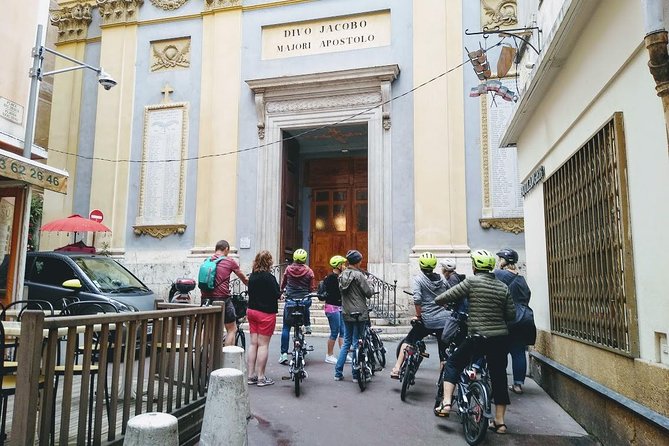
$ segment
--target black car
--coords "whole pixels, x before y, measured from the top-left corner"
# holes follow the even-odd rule
[[[26,261],[25,284],[28,288],[28,299],[39,299],[51,302],[55,308],[60,308],[61,299],[68,297],[75,297],[83,301],[104,301],[112,303],[121,311],[154,310],[156,295],[122,265],[111,258],[103,255],[68,252],[28,252]]]

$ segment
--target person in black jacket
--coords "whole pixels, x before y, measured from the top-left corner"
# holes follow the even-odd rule
[[[248,280],[248,289],[249,301],[247,313],[251,343],[247,351],[248,382],[249,386],[255,384],[259,387],[275,384],[273,380],[265,375],[265,370],[268,357],[268,352],[270,340],[275,328],[278,309],[278,301],[281,295],[278,282],[270,270],[273,263],[272,257],[269,251],[263,250],[257,254],[253,263],[253,268]]]
[[[524,277],[520,275],[516,264],[518,260],[518,253],[514,250],[506,247],[495,254],[501,259],[498,264],[499,268],[494,271],[495,277],[507,285],[515,305],[528,305],[531,297],[531,292],[527,283]],[[527,336],[510,326],[509,347],[512,362],[513,380],[513,385],[508,389],[519,395],[523,393],[522,387],[524,384],[527,368],[526,349],[527,351],[526,341],[522,340],[528,337]]]
[[[345,266],[346,258],[339,255],[335,255],[328,261],[333,270],[323,281],[322,293],[319,287],[319,299],[325,302],[324,311],[330,326],[330,336],[327,343],[327,353],[325,358],[325,362],[331,364],[336,364],[337,359],[334,355],[334,346],[337,339],[340,349],[343,342],[345,325],[341,313],[341,296],[339,288],[338,278]]]

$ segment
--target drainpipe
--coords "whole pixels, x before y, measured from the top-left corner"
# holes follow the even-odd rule
[[[649,60],[648,64],[650,72],[655,80],[657,95],[661,98],[664,110],[666,131],[669,137],[669,55],[667,47],[669,41],[668,34],[664,26],[663,0],[642,0],[646,35],[644,39],[646,47],[649,53]]]

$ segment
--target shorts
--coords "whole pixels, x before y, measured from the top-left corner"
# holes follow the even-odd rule
[[[249,324],[249,330],[251,334],[256,333],[265,336],[271,336],[274,332],[276,324],[276,314],[272,313],[264,313],[264,312],[252,309],[247,309],[247,317]]]
[[[438,348],[440,360],[445,360],[445,350],[447,346],[441,339],[443,328],[433,329],[427,328],[421,323],[416,323],[411,329],[405,338],[405,342],[409,344],[415,345],[417,341],[421,340],[431,334],[437,338]]]
[[[225,307],[224,324],[227,324],[235,322],[237,318],[233,303],[231,298],[227,297],[225,298],[210,298],[212,302],[222,302]]]

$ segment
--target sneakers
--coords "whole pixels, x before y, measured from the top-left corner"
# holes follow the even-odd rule
[[[334,379],[334,381],[341,381],[343,380],[343,376],[335,376]]]
[[[258,379],[257,383],[257,387],[261,387],[268,386],[275,384],[274,380],[273,380],[267,376],[261,379]]]
[[[287,353],[282,353],[280,356],[279,361],[278,359],[279,364],[288,364],[289,361]]]
[[[309,326],[305,326],[305,334],[310,335],[312,334],[312,329],[310,325]]]
[[[335,356],[331,355],[326,355],[325,360],[326,363],[332,364],[336,364],[337,360],[337,359]]]
[[[258,384],[258,377],[256,376],[252,376],[254,377],[249,377],[247,383],[249,385],[254,385]]]

